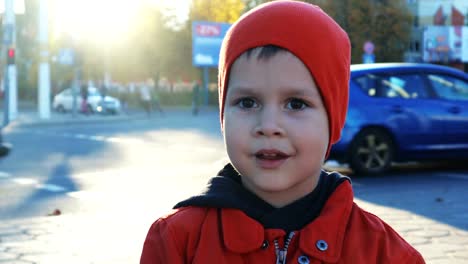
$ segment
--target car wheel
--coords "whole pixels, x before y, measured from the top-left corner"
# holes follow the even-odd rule
[[[92,108],[94,107],[90,104],[87,105],[87,109],[89,113],[90,114],[94,114],[95,112],[95,108]]]
[[[65,113],[66,111],[63,105],[58,105],[56,109],[57,111],[57,112],[61,113]]]
[[[389,169],[394,155],[394,147],[392,139],[388,133],[380,129],[366,129],[359,133],[352,142],[350,152],[350,166],[356,174],[377,174],[382,173]]]

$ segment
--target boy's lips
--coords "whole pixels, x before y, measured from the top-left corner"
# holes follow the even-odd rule
[[[257,163],[261,168],[266,169],[275,169],[281,166],[281,165],[291,156],[279,150],[273,149],[262,149],[254,153],[254,155]]]

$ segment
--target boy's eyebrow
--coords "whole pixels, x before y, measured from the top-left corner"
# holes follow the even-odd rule
[[[283,93],[283,94],[291,96],[293,95],[300,96],[318,96],[319,94],[319,92],[315,89],[309,88],[311,87],[306,88],[296,87],[289,87],[286,89],[282,89]]]
[[[320,94],[317,89],[312,89],[311,87],[291,86],[286,86],[282,88],[281,87],[281,92],[283,95],[290,96],[320,96]],[[235,85],[228,88],[228,90],[234,94],[257,94],[258,92],[253,88],[245,86],[239,86]]]
[[[241,86],[233,85],[228,87],[228,92],[231,92],[237,94],[250,94],[255,93],[254,90],[256,90],[245,86]]]

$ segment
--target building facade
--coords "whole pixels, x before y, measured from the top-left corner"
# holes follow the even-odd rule
[[[405,55],[405,61],[420,62],[424,62],[449,65],[463,70],[468,71],[468,0],[407,0],[407,5],[414,17],[413,28],[409,48]]]

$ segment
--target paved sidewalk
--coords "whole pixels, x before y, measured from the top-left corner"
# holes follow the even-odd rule
[[[404,238],[421,253],[428,264],[464,264],[468,263],[468,231],[445,224],[429,218],[418,215],[409,211],[388,207],[367,202],[362,200],[356,199],[356,203],[365,209],[377,215],[390,225]]]
[[[117,212],[98,215],[66,215],[32,218],[34,219],[8,220],[0,222],[0,263],[17,264],[24,263],[37,264],[74,263],[85,264],[110,263],[115,264],[138,263],[144,238],[150,223],[155,219],[142,212],[133,212],[135,215],[125,215]],[[419,250],[428,264],[459,264],[468,263],[468,232],[405,211],[377,205],[358,200],[356,202],[366,209],[375,213],[392,225],[400,234]]]

